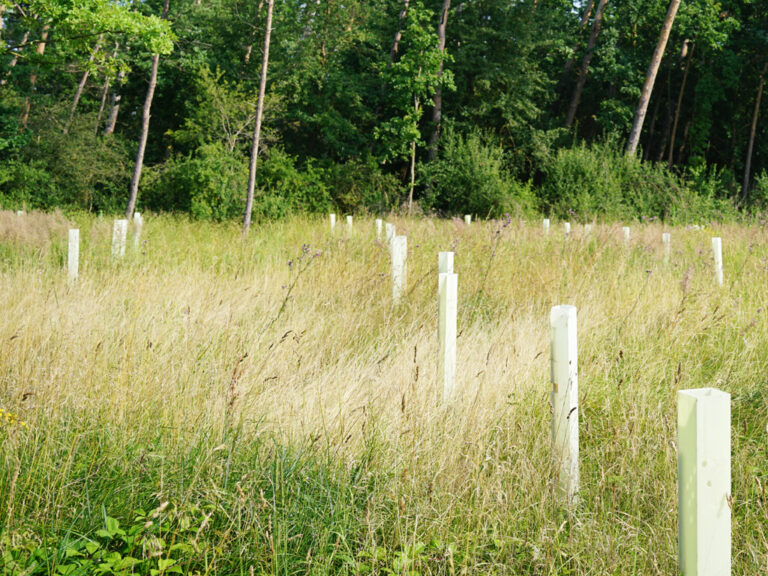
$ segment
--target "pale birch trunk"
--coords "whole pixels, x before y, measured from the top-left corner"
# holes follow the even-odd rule
[[[268,0],[266,25],[263,57],[257,105],[255,124],[254,128],[249,169],[249,177],[245,212],[243,222],[243,234],[248,234],[251,223],[255,185],[262,119],[267,79],[267,72],[269,57],[274,0]]]

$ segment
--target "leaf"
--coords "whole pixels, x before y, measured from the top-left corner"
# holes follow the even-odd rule
[[[167,558],[169,559],[159,559],[158,562],[158,566],[160,570],[161,571],[165,571],[176,563],[176,559]]]
[[[112,535],[117,534],[120,529],[120,524],[117,519],[110,517],[106,517],[106,528],[108,532]]]

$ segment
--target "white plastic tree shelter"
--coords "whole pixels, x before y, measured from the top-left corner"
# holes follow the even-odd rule
[[[722,247],[722,241],[720,237],[712,237],[712,244],[714,259],[715,271],[716,279],[718,286],[723,286],[723,270]]]
[[[440,273],[438,289],[439,295],[438,327],[439,345],[438,368],[438,376],[443,385],[443,401],[447,402],[455,398],[457,318],[458,284],[458,275],[451,273]]]
[[[392,244],[391,260],[392,282],[392,293],[394,303],[399,303],[406,286],[407,276],[407,236],[394,236]]]
[[[558,486],[560,495],[569,503],[575,503],[579,487],[578,374],[577,351],[577,308],[568,304],[552,307],[550,315],[551,339],[551,389],[553,455],[558,475]]]
[[[128,221],[127,219],[114,220],[113,230],[112,247],[112,258],[122,258],[125,256]]]
[[[465,224],[469,226],[471,223],[471,215],[467,214],[465,215],[464,216],[464,220]]]
[[[444,274],[446,273],[451,274],[453,273],[454,258],[454,252],[439,252],[438,259],[438,274]]]
[[[730,395],[717,389],[704,388],[678,391],[678,549],[680,571],[686,576],[726,576],[731,574],[731,428]]]
[[[346,216],[347,228],[351,230],[353,226],[353,217],[352,215],[348,215]]]
[[[571,232],[571,226],[570,222],[566,222],[564,223],[564,227],[565,235],[568,236],[569,236]]]
[[[543,230],[546,235],[550,234],[549,233],[550,225],[550,219],[546,218],[544,219],[543,220]]]
[[[140,247],[142,230],[143,226],[143,218],[140,212],[135,212],[133,220],[134,225],[133,246],[134,251],[138,252]]]
[[[623,235],[625,244],[628,246],[630,241],[630,227],[626,226],[625,225],[622,229],[623,231]]]
[[[668,263],[670,259],[671,251],[671,233],[662,233],[662,240],[664,247],[664,263]]]
[[[332,213],[328,216],[330,216],[330,229],[332,233],[334,232],[336,221],[336,213]]]
[[[382,233],[383,223],[382,219],[376,219],[375,221],[376,233],[376,237],[379,242],[381,239]]]
[[[79,262],[79,239],[80,241],[79,229],[70,229],[68,233],[68,244],[67,261],[68,279],[70,283],[74,284],[78,280]]]
[[[394,239],[396,235],[396,228],[394,224],[386,223],[385,227],[386,239],[388,245],[391,253],[394,242]]]

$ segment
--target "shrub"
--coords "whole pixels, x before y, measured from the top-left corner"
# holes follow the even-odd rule
[[[427,191],[424,208],[433,209],[446,213],[471,213],[486,216],[500,216],[506,213],[530,213],[535,203],[531,187],[512,178],[504,167],[504,153],[501,147],[492,143],[476,130],[463,135],[447,128],[442,137],[438,159],[424,166],[421,172]]]
[[[655,218],[675,222],[696,221],[722,217],[727,214],[733,214],[733,204],[719,191],[723,186],[716,174],[692,170],[686,179],[662,166],[644,162],[638,158],[626,156],[616,142],[610,141],[558,150],[543,167],[545,175],[541,196],[542,209],[564,218],[576,217],[583,219],[629,220],[647,218]]]
[[[228,153],[220,143],[204,144],[193,155],[172,159],[162,166],[148,172],[141,197],[149,208],[156,210],[180,210],[188,212],[193,218],[203,220],[223,220],[241,215],[244,209],[244,201],[247,188],[248,166],[245,159],[233,153]]]
[[[368,158],[364,160],[353,159],[343,164],[332,164],[326,171],[326,183],[331,192],[333,202],[342,212],[358,212],[365,209],[377,212],[386,212],[400,205],[403,194],[403,190],[394,175],[383,173],[373,158]]]
[[[260,158],[257,173],[257,188],[254,199],[254,213],[268,219],[278,219],[294,213],[305,213],[328,212],[331,206],[331,198],[325,180],[323,170],[308,161],[303,171],[297,168],[295,158],[278,148],[274,147]]]

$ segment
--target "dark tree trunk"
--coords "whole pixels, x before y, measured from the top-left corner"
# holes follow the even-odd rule
[[[577,42],[573,50],[573,54],[567,61],[564,67],[563,74],[561,81],[561,85],[564,86],[567,81],[567,78],[570,74],[574,64],[575,59],[575,55],[578,51],[580,47],[580,42]],[[594,5],[594,0],[589,0],[581,19],[579,26],[579,31],[583,30],[588,22]]]
[[[159,65],[159,54],[155,54],[153,57],[149,84],[142,112],[142,124],[139,145],[133,174],[130,187],[129,199],[125,211],[126,218],[130,220],[134,211],[137,199],[140,180],[143,167],[143,162],[148,136],[150,121],[151,108],[157,81],[157,77]],[[163,19],[167,18],[170,0],[165,0],[161,17]]]
[[[742,202],[747,199],[748,191],[750,182],[752,157],[761,101],[765,80],[765,76],[768,71],[768,61],[761,71],[759,84],[754,107],[753,112],[745,166],[741,195]]]
[[[255,123],[252,144],[249,171],[249,177],[245,213],[243,223],[243,233],[247,234],[250,228],[251,222],[257,164],[263,111],[267,79],[267,70],[269,59],[269,54],[274,0],[268,0],[266,26],[263,57]]]
[[[36,54],[40,56],[44,54],[50,29],[50,24],[44,24],[42,31],[41,40],[37,43]],[[22,128],[26,129],[28,123],[29,115],[31,108],[31,96],[26,96],[24,108],[22,115]],[[37,78],[37,72],[33,71],[30,75],[30,88],[33,93],[36,86]]]
[[[429,161],[435,160],[437,156],[438,144],[440,135],[442,115],[442,95],[441,88],[438,83],[433,99],[433,111],[432,120],[434,127],[429,142],[428,157]],[[450,8],[450,0],[443,0],[440,22],[438,26],[438,47],[441,57],[438,73],[438,81],[442,78],[443,72],[443,56],[445,49],[447,21]]]
[[[566,127],[570,128],[573,124],[587,76],[589,64],[592,58],[601,26],[602,18],[608,0],[600,0],[595,16],[595,18],[585,54],[581,66],[576,86],[574,90],[566,118]]]
[[[673,158],[677,129],[682,106],[682,102],[687,82],[688,75],[695,45],[692,45],[689,52],[686,48],[682,49],[688,53],[682,81],[676,105],[673,124],[670,139],[668,159],[667,163],[670,168],[673,162]]]
[[[90,71],[89,67],[86,67],[76,90],[75,94],[68,118],[62,133],[66,134],[74,118],[77,107],[85,87]],[[92,63],[101,46],[102,37],[100,36],[94,49],[89,58],[89,65]]]
[[[632,127],[626,148],[626,155],[633,156],[636,152],[646,115],[648,105],[655,81],[659,66],[661,62],[676,14],[680,4],[681,0],[672,0],[665,18],[657,45],[654,51],[636,111]]]
[[[410,0],[404,0],[403,6],[399,14],[397,30],[395,36],[391,50],[388,63],[388,67],[390,67],[394,61],[394,59],[398,52],[400,43],[402,36],[402,24],[405,19],[406,18]]]

